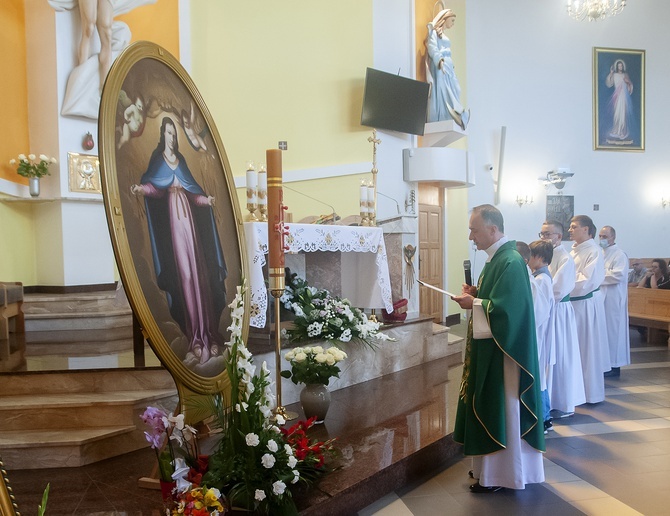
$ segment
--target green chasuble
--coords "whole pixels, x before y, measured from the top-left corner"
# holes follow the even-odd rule
[[[503,363],[504,353],[520,367],[519,400],[521,437],[532,447],[541,451],[545,451],[541,396],[540,392],[536,335],[532,295],[526,264],[516,250],[516,242],[508,241],[497,250],[491,260],[485,266],[479,278],[477,298],[481,300],[493,337],[488,339],[473,339],[472,320],[469,325],[460,395],[455,423],[454,440],[463,444],[465,455],[486,455],[500,450],[506,447],[507,440],[505,428],[505,398],[503,376]]]

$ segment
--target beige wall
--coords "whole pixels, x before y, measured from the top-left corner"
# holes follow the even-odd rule
[[[288,151],[283,154],[283,170],[299,170],[371,161],[371,147],[367,140],[370,130],[360,125],[365,69],[372,64],[372,0],[344,0],[328,3],[291,0],[283,2],[255,2],[192,0],[192,75],[212,114],[225,147],[234,176],[244,175],[246,161],[263,162],[266,148],[276,148],[279,140],[288,140]],[[358,212],[358,175],[324,181],[305,181],[291,185],[302,192],[335,205],[339,214],[344,216]],[[327,213],[329,208],[286,191],[286,201],[296,218]]]

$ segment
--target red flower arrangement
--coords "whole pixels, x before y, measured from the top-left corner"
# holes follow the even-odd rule
[[[324,441],[311,441],[307,434],[307,430],[315,425],[316,417],[312,417],[305,421],[299,421],[288,429],[282,428],[281,431],[288,444],[293,448],[295,456],[298,461],[297,469],[298,469],[302,478],[313,480],[321,474],[327,472],[325,465],[326,457],[334,454],[335,450],[334,446],[335,438]]]

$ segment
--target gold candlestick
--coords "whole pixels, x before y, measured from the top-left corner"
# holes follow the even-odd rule
[[[267,189],[267,173],[265,165],[261,164],[259,168],[258,175],[257,202],[258,206],[258,210],[260,214],[260,220],[264,222],[268,222],[268,218],[267,214],[268,212]]]
[[[257,200],[258,178],[253,162],[247,162],[246,179],[246,201],[247,199],[246,207],[249,212],[247,216],[247,221],[256,222],[258,219],[255,213],[258,207]]]
[[[376,138],[376,129],[373,129],[373,133],[371,137],[368,138],[368,141],[373,144],[373,159],[372,164],[373,166],[371,171],[373,177],[372,184],[374,191],[372,205],[369,209],[370,225],[372,226],[376,226],[377,188],[377,174],[378,172],[376,159],[377,145],[381,144],[381,139]]]
[[[360,212],[361,220],[359,226],[369,226],[368,210],[368,199],[367,184],[365,180],[361,178],[360,185],[360,197],[359,195],[360,203]]]
[[[248,202],[247,205],[247,209],[249,213],[246,218],[248,222],[255,222],[259,221],[258,217],[256,216],[257,204]]]

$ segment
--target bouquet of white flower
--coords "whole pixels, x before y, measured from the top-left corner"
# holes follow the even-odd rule
[[[312,347],[297,347],[285,354],[285,359],[291,363],[291,370],[285,370],[281,372],[282,377],[289,378],[296,384],[300,383],[309,384],[317,384],[328,385],[329,381],[331,377],[339,377],[340,369],[336,364],[341,361],[347,358],[347,354],[338,348],[334,346],[324,350],[321,346],[316,346]]]
[[[18,164],[17,168],[17,172],[20,176],[30,178],[40,178],[47,175],[50,175],[49,168],[50,164],[56,164],[57,160],[53,157],[49,157],[43,154],[39,154],[39,162],[35,154],[30,154],[27,156],[21,153],[18,157],[18,161],[15,159],[10,159],[10,165],[14,165]]]
[[[352,306],[348,300],[332,296],[328,291],[308,286],[306,281],[293,274],[288,279],[285,295],[282,299],[285,307],[293,311],[296,316],[293,322],[294,327],[285,331],[285,335],[293,342],[302,342],[312,340],[321,340],[345,342],[354,341],[361,341],[373,347],[375,340],[393,340],[380,331],[381,323],[374,320],[369,319],[363,311]]]

